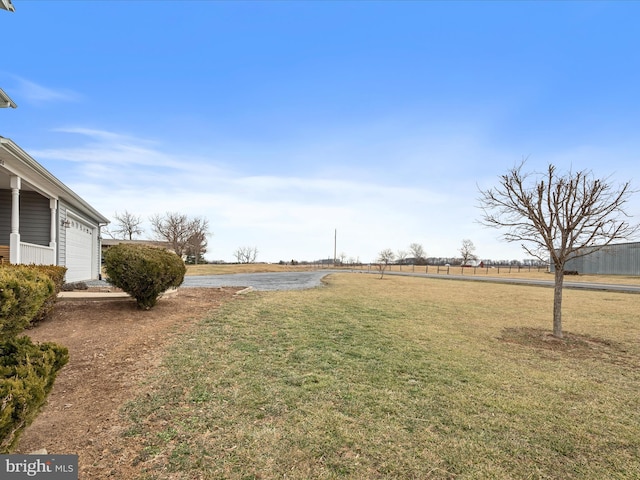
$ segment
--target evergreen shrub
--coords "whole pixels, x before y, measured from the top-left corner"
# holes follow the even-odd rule
[[[143,245],[120,244],[109,248],[104,254],[104,268],[109,282],[132,296],[136,301],[139,308],[147,310],[153,307],[163,292],[170,288],[179,286],[183,281],[186,270],[184,263],[180,257],[174,253],[160,248]]]
[[[34,325],[46,319],[52,313],[59,294],[62,290],[67,269],[66,267],[50,265],[41,265],[35,266],[34,264],[33,268],[49,277],[54,282],[54,291],[48,296],[43,305],[32,320],[30,325]]]
[[[16,446],[19,436],[30,423],[35,419],[52,387],[57,373],[68,361],[69,357],[67,348],[51,343],[33,344],[29,337],[16,337],[0,342],[0,454],[7,454]]]
[[[11,265],[0,268],[0,341],[7,340],[14,337],[23,331],[42,309],[48,299],[55,294],[55,284],[48,275],[31,266]]]

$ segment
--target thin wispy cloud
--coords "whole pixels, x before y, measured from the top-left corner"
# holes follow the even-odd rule
[[[23,99],[27,102],[38,105],[42,104],[66,102],[77,102],[81,100],[82,95],[66,88],[56,88],[39,84],[33,81],[17,76],[12,76],[17,84],[14,89],[16,92],[16,97]]]
[[[84,164],[117,165],[117,166],[130,165],[181,168],[181,163],[160,151],[145,145],[149,142],[128,136],[102,130],[83,128],[58,128],[56,131],[73,135],[78,135],[82,138],[81,142],[73,142],[72,146],[63,148],[37,150],[32,153],[39,158],[76,162]]]
[[[431,221],[438,221],[437,211],[448,205],[448,197],[424,188],[392,186],[365,180],[335,178],[314,176],[245,175],[228,165],[214,164],[182,151],[179,158],[163,151],[162,143],[107,131],[82,128],[64,128],[61,132],[79,134],[79,140],[89,139],[91,144],[32,152],[36,158],[70,162],[76,165],[67,181],[73,189],[84,197],[92,199],[92,204],[107,216],[126,210],[145,219],[155,213],[181,211],[208,218],[214,230],[227,229],[243,233],[273,259],[292,257],[303,258],[305,249],[325,253],[327,232],[340,227],[344,250],[351,250],[353,255],[372,257],[363,246],[373,234],[381,244],[389,244],[404,230],[414,230],[412,220],[428,212]],[[233,251],[242,241],[236,236],[223,245],[215,234],[211,241],[221,257],[230,259]],[[147,223],[147,237],[152,234]]]

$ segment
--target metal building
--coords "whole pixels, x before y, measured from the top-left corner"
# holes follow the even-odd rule
[[[640,242],[631,242],[633,243],[614,244],[603,247],[599,250],[581,257],[571,259],[566,263],[565,270],[570,271],[576,271],[582,274],[603,274],[626,275],[640,275]]]

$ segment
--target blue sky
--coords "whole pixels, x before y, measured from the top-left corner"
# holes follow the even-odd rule
[[[19,107],[0,111],[0,130],[107,217],[126,210],[146,220],[151,214],[175,211],[208,218],[211,229],[208,258],[231,261],[238,246],[257,246],[259,261],[304,260],[333,257],[334,229],[338,231],[337,252],[365,262],[374,260],[381,249],[406,250],[412,242],[421,243],[429,256],[457,256],[463,239],[473,240],[480,258],[526,259],[519,245],[501,242],[499,232],[479,226],[478,189],[496,185],[498,176],[528,156],[527,169],[538,170],[553,162],[559,169],[587,169],[618,184],[628,180],[640,188],[640,28],[640,2],[298,2],[152,1],[55,1],[13,0],[16,12],[0,11],[3,46],[0,85]],[[635,224],[640,216],[640,192],[627,206]]]

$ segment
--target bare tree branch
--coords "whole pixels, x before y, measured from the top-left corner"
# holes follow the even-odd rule
[[[125,210],[125,212],[121,214],[115,213],[114,217],[116,220],[115,227],[112,231],[108,232],[113,238],[117,238],[129,240],[133,240],[135,236],[143,234],[143,229],[141,228],[142,222],[141,217],[132,214]]]
[[[156,214],[149,218],[154,232],[158,238],[169,243],[177,255],[182,256],[196,253],[201,254],[206,252],[206,237],[210,234],[208,231],[208,221],[203,218],[197,217],[190,219],[187,215],[174,212],[168,212],[163,215]]]
[[[415,262],[419,265],[426,263],[426,253],[422,245],[418,243],[413,243],[409,245],[409,249],[412,256],[415,260]]]
[[[459,251],[461,255],[462,259],[462,266],[467,265],[470,261],[478,259],[474,252],[476,248],[472,241],[468,239],[465,239],[462,241],[462,245]]]
[[[524,161],[499,177],[499,186],[480,191],[479,206],[483,213],[480,223],[488,227],[505,230],[501,237],[508,242],[518,242],[528,254],[542,260],[550,258],[555,270],[554,321],[554,335],[562,337],[561,314],[562,290],[565,265],[568,260],[595,252],[617,240],[629,239],[637,233],[639,225],[631,225],[624,207],[633,192],[629,181],[617,186],[611,184],[609,178],[598,179],[588,170],[559,174],[554,166],[550,164],[544,173],[523,173]]]
[[[394,261],[395,255],[391,249],[388,248],[381,251],[378,256],[377,261],[377,267],[380,273],[380,279],[382,279],[385,271],[388,265]]]
[[[246,246],[244,247],[240,247],[234,252],[234,256],[235,256],[238,263],[255,263],[257,257],[258,251],[257,247],[250,247]]]

